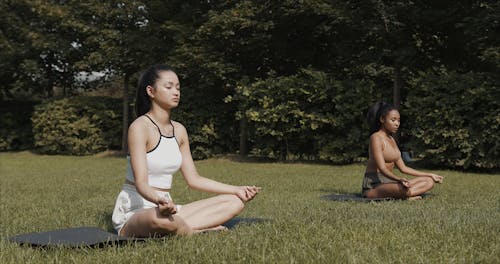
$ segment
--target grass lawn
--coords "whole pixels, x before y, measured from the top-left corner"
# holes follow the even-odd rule
[[[241,217],[270,219],[262,223],[241,225],[227,232],[209,233],[187,237],[175,237],[101,248],[52,248],[44,249],[22,246],[6,241],[7,237],[22,233],[44,231],[66,227],[93,226],[112,231],[110,220],[115,200],[125,176],[125,159],[113,157],[80,157],[35,155],[28,152],[0,153],[0,213],[1,218],[0,263],[500,263],[500,175],[468,173],[452,171],[436,171],[446,177],[444,183],[435,187],[428,198],[421,201],[393,201],[373,203],[349,202],[337,202],[320,199],[322,195],[360,192],[364,164],[342,166],[270,163],[244,163],[220,158],[196,162],[199,172],[204,176],[233,184],[253,184],[264,187],[262,191],[246,208]],[[175,177],[172,196],[177,203],[182,204],[211,195],[188,189],[180,174]]]

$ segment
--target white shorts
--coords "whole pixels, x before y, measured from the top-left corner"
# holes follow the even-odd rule
[[[120,230],[124,225],[134,214],[143,209],[152,208],[158,207],[156,204],[151,202],[140,195],[136,190],[135,186],[128,184],[124,184],[121,191],[117,197],[112,217],[112,221],[114,229],[120,234]],[[162,191],[156,190],[157,194],[171,200],[169,192]],[[176,205],[177,212],[179,212],[181,205]]]

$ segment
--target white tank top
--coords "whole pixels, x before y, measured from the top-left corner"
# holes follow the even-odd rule
[[[173,175],[181,167],[182,159],[178,143],[175,137],[175,131],[171,137],[162,135],[158,126],[149,116],[145,115],[157,127],[160,134],[160,138],[158,143],[152,150],[148,151],[146,155],[148,175],[148,182],[150,186],[165,189],[171,189]],[[127,164],[126,179],[131,182],[135,182],[135,180],[130,160],[130,156],[127,156]],[[171,122],[172,127],[173,129],[173,124]]]

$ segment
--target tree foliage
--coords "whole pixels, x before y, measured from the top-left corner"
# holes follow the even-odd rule
[[[439,69],[435,71],[423,72],[413,80],[411,92],[405,105],[405,110],[414,122],[410,132],[413,140],[411,144],[417,153],[421,153],[421,157],[428,162],[438,165],[469,168],[474,167],[491,168],[499,166],[498,161],[500,154],[500,136],[498,132],[500,128],[500,92],[498,79],[488,74],[470,72],[463,74],[443,69]]]
[[[350,163],[361,155],[366,155],[367,139],[363,117],[368,106],[378,100],[401,102],[405,121],[401,137],[405,145],[421,149],[437,149],[426,142],[423,129],[430,130],[435,119],[431,115],[417,116],[414,108],[419,101],[444,95],[449,89],[451,104],[460,98],[454,89],[464,92],[480,87],[498,90],[499,66],[499,1],[415,1],[359,0],[337,1],[316,0],[168,1],[151,0],[103,1],[70,1],[7,0],[0,3],[0,59],[1,95],[3,99],[26,95],[32,98],[52,98],[54,90],[62,90],[63,95],[76,94],[83,88],[75,76],[82,72],[100,71],[113,79],[121,78],[123,90],[123,128],[128,125],[130,85],[147,65],[166,62],[176,68],[182,83],[182,102],[173,117],[185,124],[190,133],[194,157],[204,158],[217,153],[234,152],[268,155],[280,158],[306,158]],[[493,166],[486,156],[498,159],[497,151],[482,150],[483,144],[468,140],[468,151],[454,144],[433,159],[449,166],[458,162],[464,166]],[[459,142],[466,134],[449,132],[471,130],[450,115],[443,115],[449,119],[439,131],[450,134],[451,142]],[[426,104],[433,109],[440,109],[439,105]],[[452,152],[460,158],[447,159]],[[479,137],[475,132],[467,135],[471,138]],[[475,105],[479,97],[470,96]],[[483,153],[476,157],[472,153]]]
[[[110,149],[117,149],[120,144],[120,129],[121,113],[119,105],[116,99],[95,97],[73,97],[52,101],[35,107],[35,111],[32,118],[34,139],[34,147],[39,153],[52,154],[87,155]]]

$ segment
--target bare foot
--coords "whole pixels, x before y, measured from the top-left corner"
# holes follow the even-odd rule
[[[228,230],[228,228],[224,226],[220,225],[218,226],[204,229],[196,230],[195,229],[195,233],[204,233],[212,231],[223,231]]]
[[[421,200],[422,198],[422,196],[414,196],[412,197],[411,197],[406,198],[410,201]]]

